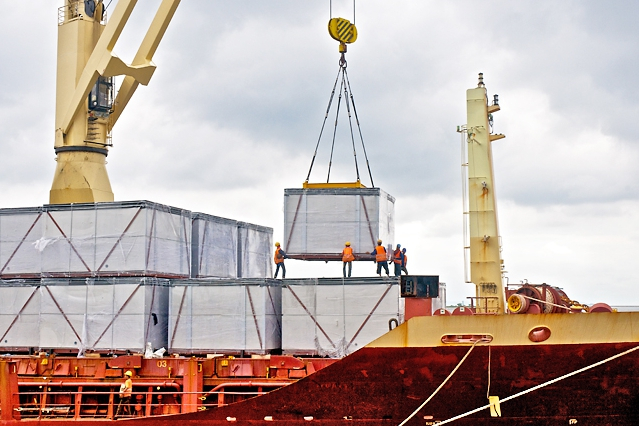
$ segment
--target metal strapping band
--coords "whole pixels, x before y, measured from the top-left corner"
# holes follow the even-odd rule
[[[284,286],[291,291],[291,293],[310,317],[315,324],[330,343],[333,347],[333,348],[337,348],[333,342],[328,335],[321,326],[316,319],[300,299],[295,293],[289,285]]]

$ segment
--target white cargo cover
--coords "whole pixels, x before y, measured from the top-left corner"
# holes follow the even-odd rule
[[[271,279],[245,279],[243,280],[174,280],[171,285],[169,333],[169,348],[171,352],[190,353],[247,353],[264,354],[273,349],[279,349],[281,345],[281,289],[279,281]]]
[[[272,269],[271,254],[273,229],[270,228],[200,213],[193,213],[192,226],[193,237],[191,277],[196,278],[214,277],[219,278],[266,278],[272,276]]]
[[[273,245],[273,229],[244,222],[238,222],[238,261],[239,267],[238,274],[238,278],[269,278],[273,276],[273,263],[272,259]]]
[[[0,281],[0,348],[10,348],[60,349],[77,350],[80,354],[87,350],[106,351],[143,351],[149,341],[154,349],[167,346],[168,307],[169,289],[167,280],[152,278],[142,278],[68,279],[53,278],[27,282]]]
[[[0,277],[7,278],[123,276],[189,277],[190,270],[191,212],[146,201],[86,204],[48,205],[31,209],[0,209]]]
[[[329,189],[285,189],[284,204],[284,223],[285,235],[283,248],[290,257],[311,260],[335,260],[339,258],[346,241],[350,242],[355,254],[369,253],[374,249],[377,239],[382,239],[386,247],[392,246],[394,238],[394,198],[379,188],[334,188]]]
[[[143,276],[171,278],[205,277],[234,278],[241,277],[262,278],[271,277],[272,228],[265,227],[176,208],[147,201],[133,201],[90,204],[46,205],[41,207],[0,209],[0,279],[55,277],[98,277]]]
[[[289,279],[283,281],[282,296],[282,348],[284,353],[317,355],[338,358],[345,356],[364,346],[385,333],[389,331],[389,320],[395,318],[400,324],[403,320],[403,301],[400,297],[399,278],[322,278],[320,279]]]

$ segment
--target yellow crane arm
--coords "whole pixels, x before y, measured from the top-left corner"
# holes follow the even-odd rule
[[[94,85],[99,75],[103,75],[108,67],[110,72],[117,68],[123,68],[124,63],[111,53],[138,0],[119,0],[114,11],[82,71],[72,95],[68,98],[58,95],[57,100],[56,128],[57,138],[67,133],[77,112],[84,106],[86,98]]]
[[[132,62],[132,66],[139,66],[148,64],[152,64],[152,58],[181,0],[163,0]],[[115,124],[124,109],[133,95],[139,84],[147,84],[127,74],[118,92],[114,105],[114,109],[111,115],[111,127]]]

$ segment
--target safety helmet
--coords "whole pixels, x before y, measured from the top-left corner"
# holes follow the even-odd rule
[[[125,374],[125,376],[130,377],[132,376],[132,372],[131,371],[127,371],[123,374]]]
[[[347,241],[346,243],[345,241],[345,245],[347,246],[350,246],[351,244],[351,243]]]
[[[401,248],[401,244],[397,244],[397,247],[398,249]]]
[[[276,247],[279,247],[280,245],[279,241],[278,243],[277,241],[275,244]]]
[[[404,248],[403,247],[402,252],[406,252],[406,248]]]
[[[377,241],[378,244],[381,244],[382,242],[381,238],[380,240],[379,238]]]

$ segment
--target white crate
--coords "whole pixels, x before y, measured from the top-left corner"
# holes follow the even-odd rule
[[[284,223],[285,235],[282,247],[290,257],[311,260],[340,260],[345,241],[349,241],[358,259],[362,254],[365,259],[375,247],[377,239],[382,239],[385,246],[392,246],[394,238],[394,198],[379,188],[338,188],[334,189],[285,189],[284,204]]]
[[[190,273],[191,212],[146,201],[88,204],[48,205],[32,209],[0,209],[0,276],[6,279],[15,278],[64,277],[133,276],[188,277]]]
[[[394,278],[358,278],[344,279],[322,278],[320,279],[298,279],[286,280],[282,289],[282,348],[285,353],[317,355],[341,358],[364,346],[388,331],[391,317],[401,322],[402,311],[399,280]]]
[[[169,349],[174,352],[189,353],[213,352],[218,353],[233,353],[244,352],[262,354],[281,347],[281,288],[278,281],[270,279],[247,279],[243,280],[195,280],[173,281],[171,288],[170,316],[169,327]]]
[[[50,278],[28,284],[4,282],[0,286],[0,329],[4,336],[0,343],[0,347],[7,348],[66,349],[81,352],[86,350],[109,351],[144,351],[147,341],[156,349],[167,345],[168,308],[169,292],[168,281],[150,278],[68,279]]]
[[[191,277],[196,278],[266,278],[272,276],[272,265],[271,254],[273,229],[266,227],[200,213],[193,213],[192,227],[193,233],[193,239]]]

